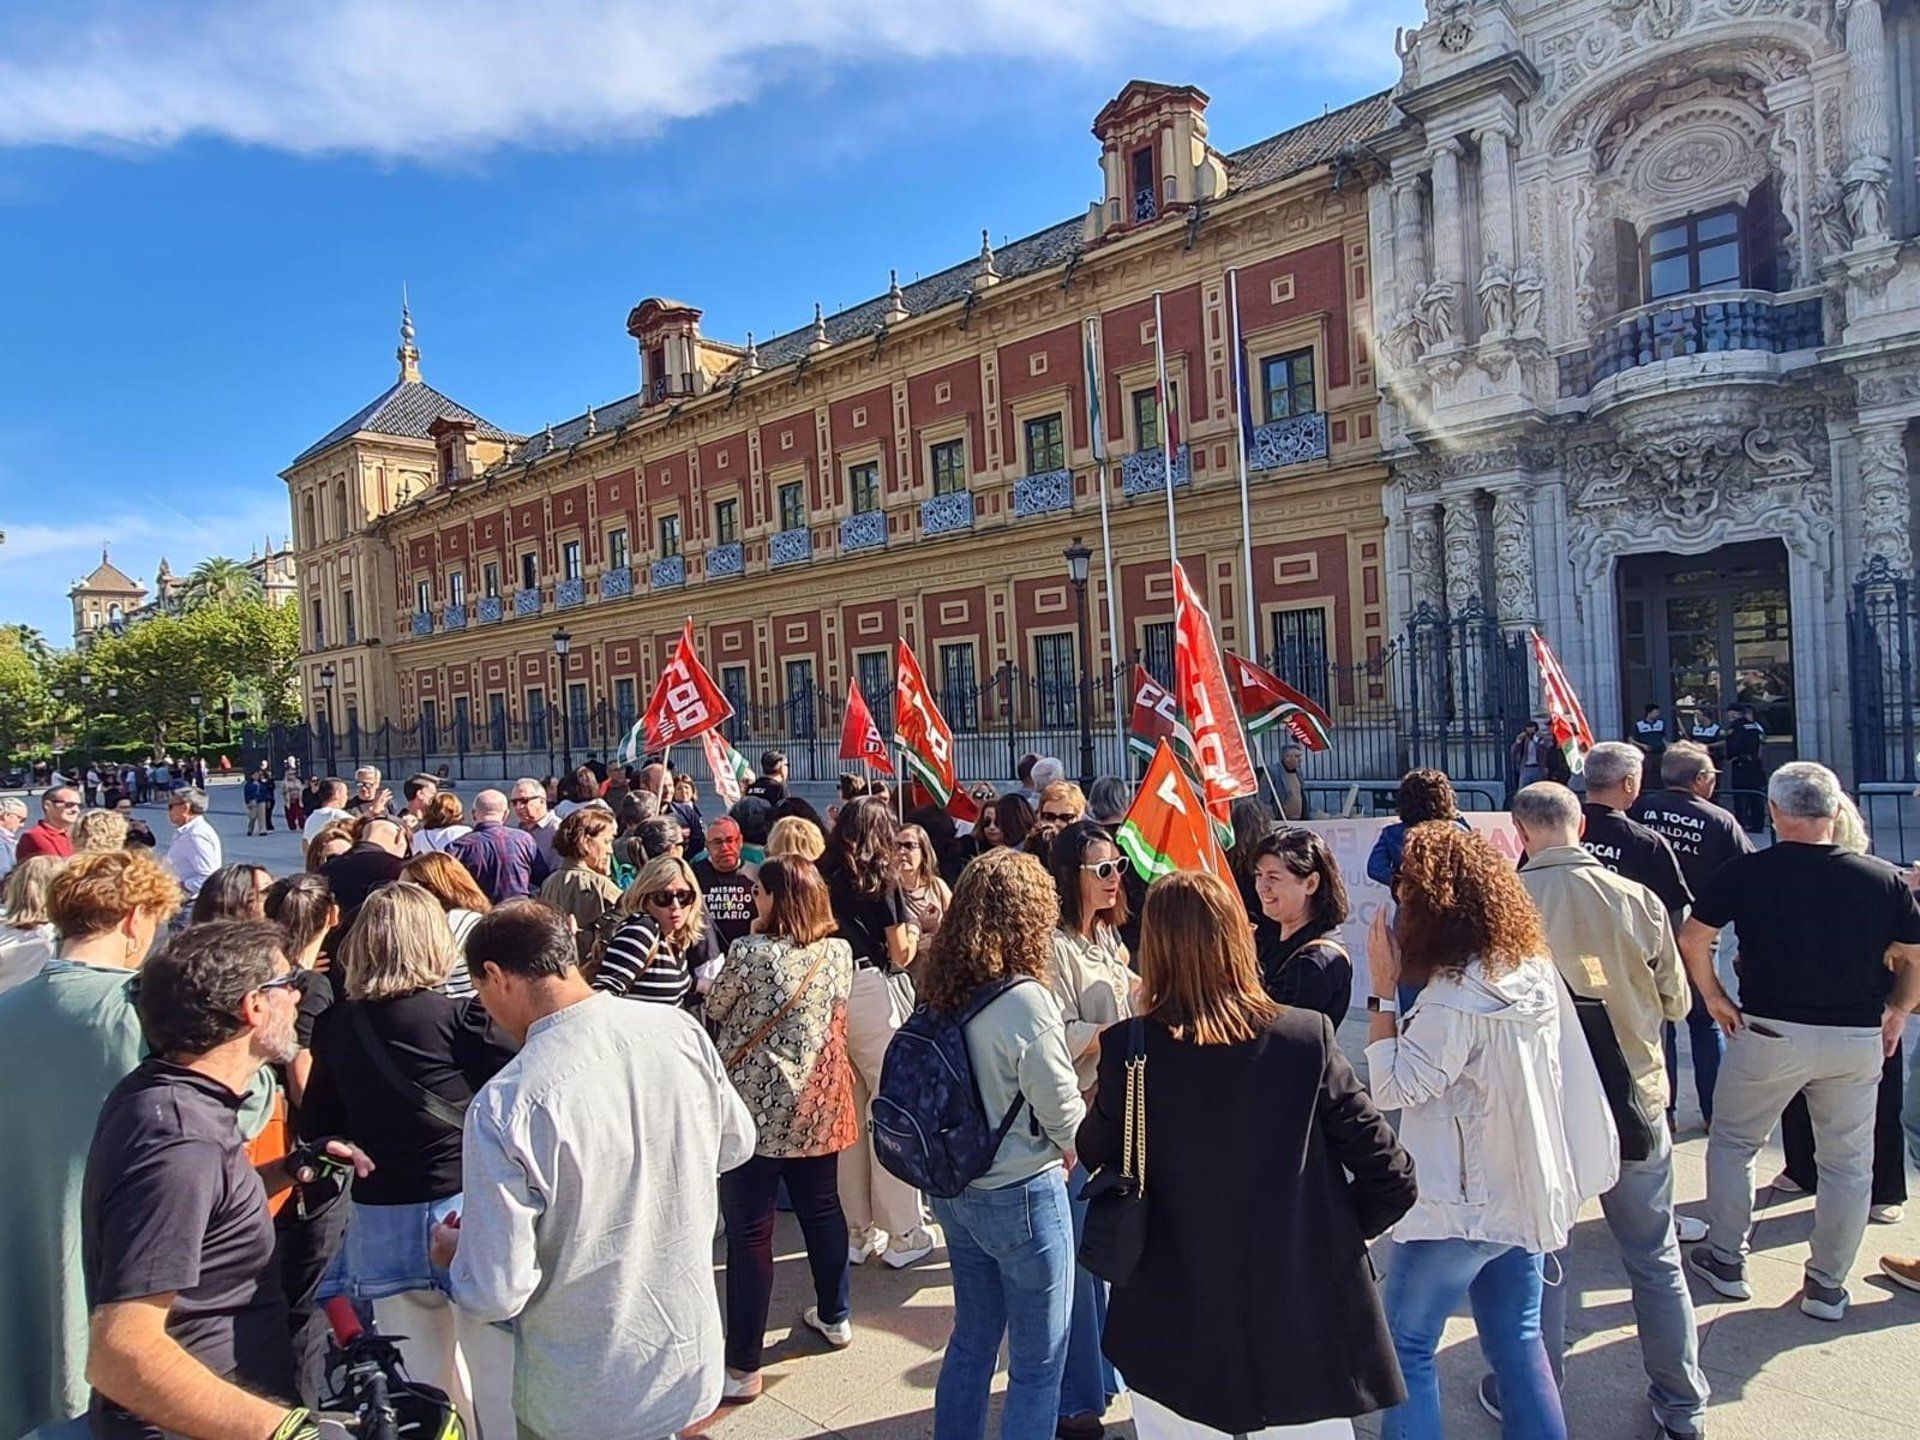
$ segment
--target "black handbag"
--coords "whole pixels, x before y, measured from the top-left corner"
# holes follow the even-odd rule
[[[1602,999],[1580,995],[1567,985],[1568,993],[1590,1050],[1618,1135],[1621,1161],[1646,1161],[1656,1147],[1654,1131],[1637,1104],[1637,1091],[1631,1071]]]
[[[1087,1207],[1078,1259],[1087,1270],[1112,1285],[1125,1285],[1132,1280],[1145,1251],[1147,1218],[1146,1061],[1144,1021],[1137,1017],[1129,1021],[1121,1159],[1118,1166],[1106,1165],[1090,1174],[1084,1191]]]

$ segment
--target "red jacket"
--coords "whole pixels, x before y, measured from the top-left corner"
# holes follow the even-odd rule
[[[60,858],[69,858],[73,853],[72,835],[53,829],[44,819],[19,832],[16,847],[16,864],[38,855],[50,855]]]

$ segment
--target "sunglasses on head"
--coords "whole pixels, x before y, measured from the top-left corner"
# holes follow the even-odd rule
[[[697,897],[693,891],[684,889],[654,891],[646,897],[646,902],[659,908],[674,906],[689,908],[693,905]]]
[[[1128,858],[1123,855],[1098,862],[1084,863],[1080,868],[1093,874],[1098,880],[1107,881],[1118,875],[1124,876],[1129,870]]]

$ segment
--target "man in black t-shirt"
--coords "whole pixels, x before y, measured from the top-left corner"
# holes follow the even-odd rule
[[[1673,851],[1663,837],[1626,814],[1639,798],[1642,757],[1634,746],[1621,742],[1606,742],[1594,747],[1585,761],[1587,797],[1581,843],[1604,867],[1645,886],[1660,899],[1676,932],[1693,897]]]
[[[154,1054],[116,1087],[104,1103],[86,1169],[82,1199],[83,1261],[91,1315],[88,1375],[94,1389],[89,1415],[93,1435],[104,1440],[157,1440],[165,1434],[249,1433],[274,1440],[318,1434],[305,1410],[291,1405],[295,1379],[287,1309],[276,1266],[268,1191],[288,1188],[293,1171],[315,1172],[321,1152],[365,1175],[366,1158],[345,1142],[327,1141],[256,1169],[249,1163],[236,1120],[242,1097],[263,1064],[288,1062],[295,1052],[296,991],[277,926],[263,921],[227,920],[190,928],[142,968],[137,1009]]]
[[[770,805],[778,805],[788,797],[789,767],[786,752],[776,749],[770,749],[762,752],[759,775],[745,787],[744,794],[765,800]]]
[[[1690,891],[1697,897],[1715,872],[1732,857],[1753,851],[1745,831],[1729,812],[1710,802],[1717,776],[1708,750],[1690,741],[1670,746],[1661,758],[1663,789],[1640,798],[1631,811],[1634,819],[1667,839]],[[1703,1117],[1710,1127],[1723,1041],[1696,986],[1687,1020],[1693,1069]],[[1677,1044],[1674,1025],[1665,1029],[1670,1094],[1677,1096]]]
[[[1840,850],[1832,841],[1842,791],[1834,772],[1809,761],[1780,766],[1770,779],[1767,798],[1778,841],[1769,849],[1728,861],[1708,882],[1680,937],[1684,959],[1712,1014],[1730,1037],[1719,1080],[1707,1159],[1710,1236],[1688,1256],[1690,1267],[1727,1298],[1749,1299],[1744,1262],[1752,1218],[1754,1161],[1793,1095],[1807,1091],[1821,1174],[1801,1309],[1814,1318],[1839,1321],[1850,1300],[1844,1285],[1868,1221],[1876,1102],[1884,1058],[1894,1052],[1920,995],[1920,902],[1900,871],[1880,860]],[[1715,934],[1729,922],[1739,930],[1742,1006],[1732,1004],[1712,964]]]
[[[743,836],[739,824],[726,816],[707,826],[707,855],[693,864],[708,919],[716,935],[717,949],[723,954],[733,941],[749,933],[755,918],[755,868],[742,862]]]

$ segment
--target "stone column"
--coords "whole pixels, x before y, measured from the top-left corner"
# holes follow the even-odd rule
[[[1394,262],[1402,289],[1402,304],[1413,305],[1428,282],[1428,272],[1420,190],[1420,176],[1414,175],[1394,181],[1392,192],[1394,220]]]
[[[1481,539],[1475,492],[1466,492],[1448,497],[1443,504],[1443,535],[1445,566],[1445,598],[1448,611],[1457,616],[1481,595]]]
[[[1503,126],[1490,126],[1479,131],[1481,212],[1480,227],[1483,266],[1476,288],[1480,306],[1482,333],[1502,338],[1513,330],[1514,293],[1512,268],[1516,260],[1514,196],[1509,132]]]
[[[1436,145],[1432,152],[1433,216],[1432,280],[1423,294],[1421,306],[1421,335],[1427,349],[1447,348],[1459,344],[1460,290],[1464,279],[1463,219],[1461,211],[1460,161],[1461,147],[1457,140],[1447,139]]]
[[[1416,614],[1424,604],[1435,616],[1443,612],[1445,604],[1445,573],[1441,539],[1440,510],[1431,503],[1410,504],[1407,509],[1412,606]]]
[[[1897,576],[1911,577],[1914,565],[1911,541],[1911,496],[1907,454],[1904,442],[1904,425],[1896,424],[1872,428],[1862,435],[1859,448],[1859,463],[1863,558],[1884,557]]]
[[[1536,616],[1532,516],[1527,494],[1518,487],[1499,490],[1494,496],[1493,515],[1494,543],[1493,565],[1497,616],[1504,629],[1532,624]]]
[[[1888,66],[1881,0],[1840,0],[1845,22],[1845,45],[1848,57],[1847,168],[1843,177],[1847,210],[1856,246],[1889,243],[1888,195],[1891,177],[1887,72]]]

